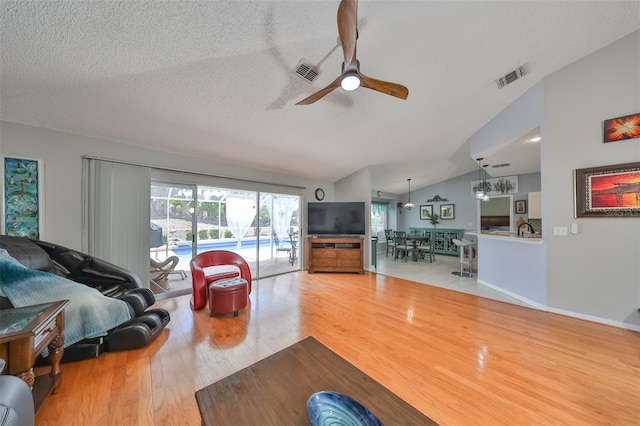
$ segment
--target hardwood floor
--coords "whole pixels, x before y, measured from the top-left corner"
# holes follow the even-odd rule
[[[156,303],[170,311],[173,318],[161,337],[146,349],[105,354],[95,359],[63,365],[63,381],[57,394],[48,397],[35,417],[37,425],[200,425],[200,418],[194,395],[196,391],[310,335],[311,335],[440,424],[485,425],[559,424],[564,425],[638,425],[640,421],[640,333],[625,330],[377,274],[311,274],[300,272],[256,281],[250,299],[250,306],[237,317],[210,318],[206,309],[194,312],[189,309],[189,295]]]

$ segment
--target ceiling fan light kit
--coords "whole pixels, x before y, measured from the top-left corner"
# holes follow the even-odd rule
[[[341,86],[343,90],[347,91],[351,91],[355,90],[360,87],[361,82],[359,76],[355,73],[351,73],[344,75],[344,76],[341,81]]]
[[[338,8],[337,19],[339,37],[343,50],[344,58],[341,75],[327,86],[299,102],[295,105],[307,105],[317,101],[339,87],[346,91],[352,91],[362,86],[363,87],[402,99],[407,99],[408,95],[408,89],[403,85],[375,79],[364,75],[360,71],[359,63],[356,57],[356,42],[358,37],[357,20],[357,8],[358,4],[357,0],[342,0]]]

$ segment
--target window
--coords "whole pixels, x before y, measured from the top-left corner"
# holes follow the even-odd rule
[[[372,235],[384,235],[384,229],[388,228],[388,202],[371,202],[371,227]]]

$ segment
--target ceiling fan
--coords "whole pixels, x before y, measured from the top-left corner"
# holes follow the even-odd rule
[[[403,99],[408,98],[408,90],[405,86],[398,84],[375,79],[367,76],[360,72],[360,64],[356,57],[356,42],[358,34],[357,25],[357,0],[342,0],[338,8],[337,17],[338,30],[344,54],[344,61],[342,65],[342,73],[337,79],[324,88],[297,103],[296,105],[307,105],[317,101],[335,89],[341,87],[347,91],[352,91],[361,86],[370,89]]]

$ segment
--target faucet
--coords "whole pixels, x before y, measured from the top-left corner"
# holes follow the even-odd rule
[[[524,222],[519,225],[517,229],[517,235],[520,236],[521,236],[521,230],[522,226],[527,225],[529,229],[529,232],[533,234],[535,233],[535,231],[533,227],[530,223],[526,222]]]

